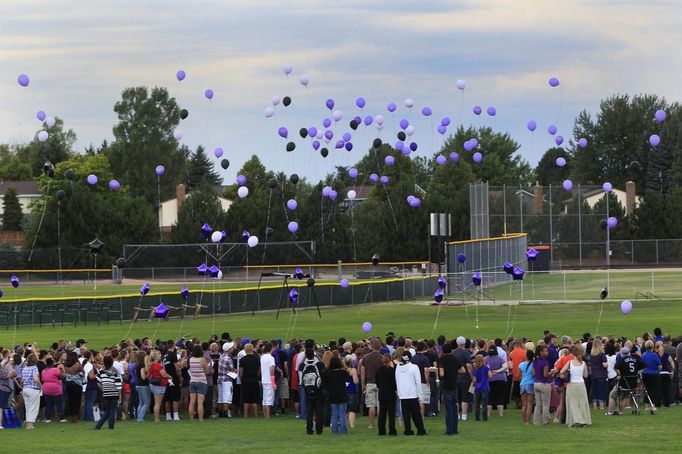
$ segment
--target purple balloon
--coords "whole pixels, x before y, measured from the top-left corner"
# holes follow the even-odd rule
[[[475,287],[479,287],[481,285],[482,279],[482,278],[480,273],[477,272],[472,275],[472,282]]]
[[[654,147],[659,145],[660,143],[660,136],[656,134],[652,134],[649,139],[649,143]]]
[[[206,89],[204,95],[205,93],[205,97],[210,100],[214,97],[214,92],[213,90],[209,88],[210,89]]]
[[[434,295],[434,299],[436,303],[441,303],[443,299],[443,290],[442,288],[438,288],[435,292]]]
[[[323,186],[322,193],[323,197],[329,197],[330,194],[332,190],[333,189],[329,186],[325,186],[324,188]]]
[[[411,204],[412,200],[416,197],[413,195],[409,195],[406,200],[407,200],[408,205],[409,204]]]
[[[141,286],[140,292],[141,296],[144,296],[149,292],[150,288],[150,284],[147,282]]]
[[[346,278],[342,279],[341,278],[340,285],[343,288],[347,288],[349,286],[349,282],[348,279],[344,279]]]
[[[287,202],[287,208],[292,211],[297,209],[297,201],[294,199],[289,199]]]
[[[478,116],[479,114],[480,116],[482,112],[482,108],[479,106],[474,106],[473,111],[474,114]]]
[[[370,126],[373,122],[373,117],[371,116],[366,116],[364,119],[364,123],[366,126]]]
[[[120,184],[117,180],[113,179],[109,181],[109,189],[113,191],[116,191],[120,189]]]
[[[310,137],[314,137],[317,135],[318,131],[316,127],[312,126],[313,127],[308,128],[308,134]]]
[[[449,156],[450,160],[455,163],[458,163],[459,161],[459,157],[458,153],[454,152],[451,152]]]
[[[379,177],[376,173],[372,173],[369,178],[371,183],[375,183],[374,184],[378,183],[379,179]]]
[[[569,191],[572,189],[573,185],[572,181],[567,179],[563,181],[562,185],[564,189],[564,190]]]
[[[329,130],[326,130],[324,134],[324,137],[329,140],[331,140],[333,137],[334,136],[333,131]]]
[[[411,201],[410,206],[413,208],[419,208],[421,205],[421,200],[418,198],[416,197]]]
[[[217,147],[214,151],[214,156],[217,158],[219,158],[223,156],[224,152],[222,148],[221,147]]]
[[[550,124],[547,129],[547,130],[550,135],[555,135],[557,132],[557,128],[555,125],[551,124]]]
[[[299,227],[297,222],[296,221],[292,221],[288,223],[288,231],[291,233],[296,233]]]
[[[437,129],[438,133],[442,135],[444,135],[445,134],[447,130],[446,126],[440,125]]]
[[[531,247],[531,248],[526,251],[526,255],[528,260],[531,261],[535,261],[539,255],[539,253],[536,249]]]
[[[28,75],[24,74],[21,74],[17,77],[17,81],[19,85],[23,87],[27,87],[29,84],[29,79]]]
[[[403,141],[396,141],[394,147],[397,151],[401,151],[404,149],[405,145]]]
[[[657,110],[655,114],[655,120],[660,123],[665,121],[666,117],[667,116],[665,111],[663,110]]]
[[[389,177],[387,176],[381,176],[380,179],[381,184],[386,185],[389,183]]]
[[[343,141],[346,142],[350,141],[351,139],[351,134],[348,132],[344,132],[342,136]]]
[[[165,168],[163,165],[159,165],[155,167],[155,172],[157,176],[162,176],[165,172]]]
[[[185,79],[186,75],[185,71],[184,70],[180,70],[176,72],[176,77],[178,81],[181,81]]]
[[[549,80],[549,85],[552,87],[556,87],[560,84],[559,80],[555,77],[551,77]]]
[[[355,179],[358,177],[358,170],[355,168],[351,168],[350,170],[349,168],[348,174],[350,178]]]
[[[496,115],[496,111],[495,107],[491,107],[493,106],[487,108],[487,114],[490,116],[494,116]]]
[[[36,113],[36,116],[39,121],[44,121],[46,117],[46,113],[43,111],[41,110]]]
[[[401,119],[399,123],[399,124],[402,129],[406,129],[409,125],[409,123],[407,119]]]
[[[607,220],[607,227],[610,229],[615,229],[618,223],[617,218],[613,217],[609,217]]]
[[[623,300],[620,307],[623,314],[628,314],[632,311],[633,307],[632,302],[629,300]]]
[[[482,162],[483,158],[483,155],[479,152],[475,152],[472,157],[474,162],[477,163],[478,163]]]
[[[609,182],[605,182],[602,187],[604,192],[608,193],[612,192],[613,188],[612,184]]]
[[[432,110],[428,107],[424,107],[422,110],[422,115],[426,116],[427,117],[432,115]]]
[[[363,322],[362,327],[363,332],[365,333],[369,333],[372,329],[372,323],[368,322]]]
[[[516,265],[513,269],[512,274],[512,279],[517,281],[522,280],[525,273],[525,271],[521,268],[517,266]]]
[[[411,142],[409,146],[410,150],[413,151],[417,151],[418,147],[417,143],[415,142]]]
[[[387,111],[390,112],[395,112],[396,108],[397,108],[396,104],[391,102],[387,106]]]
[[[326,107],[330,110],[334,110],[333,109],[335,105],[335,104],[334,100],[330,98],[331,99],[327,99],[325,103]]]
[[[580,138],[578,141],[578,146],[581,148],[586,148],[588,144],[588,142],[586,138]]]
[[[278,135],[283,138],[287,138],[288,136],[288,131],[286,127],[280,127],[278,130]]]
[[[477,139],[475,138],[471,138],[469,141],[471,145],[472,149],[472,150],[478,147],[479,143]]]
[[[364,108],[366,104],[366,100],[362,97],[358,97],[355,102],[357,107],[362,109],[363,108]]]
[[[445,156],[441,155],[439,155],[436,159],[436,161],[438,165],[443,166],[447,163],[447,159]]]
[[[350,142],[346,142],[344,146],[347,151],[351,151],[353,148],[353,144]]]
[[[355,116],[353,119],[354,122],[358,125],[360,125],[362,122],[362,118],[359,116]]]
[[[331,201],[335,201],[338,195],[337,191],[333,190],[331,190],[329,194],[329,197]]]
[[[440,122],[440,126],[446,127],[450,125],[451,121],[451,119],[450,118],[446,116],[447,117],[443,117]]]
[[[385,161],[384,159],[386,165],[391,166],[395,163],[395,160],[393,156],[389,155],[385,157]]]
[[[245,186],[247,182],[247,178],[243,175],[238,175],[236,180],[238,185],[241,186]]]
[[[320,143],[318,140],[314,140],[312,143],[313,148],[316,150],[318,150],[321,144]]]
[[[534,132],[535,131],[537,127],[537,123],[534,121],[532,120],[527,123],[527,129],[532,132]]]
[[[98,181],[98,177],[96,175],[92,174],[91,174],[87,176],[87,183],[91,185],[96,185]]]
[[[289,75],[293,70],[293,66],[290,64],[285,64],[283,67],[283,71],[285,75]]]
[[[332,123],[331,119],[327,118],[325,118],[322,123],[325,128],[326,128],[330,127]]]
[[[558,157],[555,162],[558,167],[564,167],[566,164],[566,159],[563,157]]]
[[[559,135],[558,134],[555,138],[555,141],[556,145],[561,145],[564,141],[564,140],[563,136]]]
[[[466,257],[464,253],[461,253],[457,254],[457,261],[461,264],[465,263],[466,259]]]
[[[336,150],[337,149],[340,149],[344,147],[345,143],[343,140],[338,140],[335,145]]]
[[[463,146],[465,150],[465,151],[470,152],[474,149],[472,142],[469,140],[468,140],[464,142]]]

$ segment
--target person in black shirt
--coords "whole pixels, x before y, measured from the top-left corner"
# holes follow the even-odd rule
[[[443,354],[440,359],[439,370],[439,376],[441,377],[442,389],[446,413],[446,431],[444,435],[449,436],[454,435],[458,433],[458,378],[459,372],[466,373],[463,365],[458,357],[452,354],[452,343],[446,343],[443,347]]]
[[[239,373],[241,380],[241,397],[243,405],[244,418],[248,417],[250,408],[254,416],[258,416],[258,404],[260,400],[260,387],[259,383],[260,369],[260,360],[258,356],[254,354],[254,345],[248,342],[244,347],[246,355],[239,360]]]
[[[315,433],[321,435],[323,431],[324,423],[323,425],[325,397],[322,388],[325,384],[323,380],[324,374],[324,364],[316,358],[313,348],[306,348],[304,361],[298,366],[298,372],[300,372],[301,380],[299,387],[305,397],[306,419],[306,430],[307,434],[313,434],[313,420],[315,420]]]
[[[164,394],[163,405],[166,411],[166,420],[168,421],[172,420],[179,421],[179,403],[181,396],[181,387],[179,369],[179,365],[175,346],[169,344],[169,349],[163,360],[163,365],[166,372],[170,377]]]
[[[378,390],[379,407],[378,430],[379,435],[386,435],[386,422],[388,417],[389,430],[388,434],[392,436],[397,436],[396,426],[395,425],[397,390],[395,375],[395,370],[390,355],[384,353],[383,358],[383,364],[377,369],[375,382]]]
[[[619,413],[615,410],[616,399],[620,398],[624,399],[628,397],[627,390],[636,390],[638,383],[638,373],[646,367],[639,356],[631,356],[629,348],[625,347],[620,350],[621,359],[616,362],[614,368],[617,374],[618,384],[614,386],[609,395],[608,411],[607,416],[616,415]]]
[[[340,358],[336,357],[332,357],[330,361],[330,365],[329,369],[325,371],[324,381],[328,391],[329,401],[331,408],[331,429],[333,434],[347,434],[346,413],[348,398],[346,391],[346,381],[350,380],[351,378],[348,372],[342,365]]]

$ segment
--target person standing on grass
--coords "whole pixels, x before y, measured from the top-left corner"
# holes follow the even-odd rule
[[[275,373],[275,361],[271,353],[273,345],[269,342],[264,344],[263,353],[260,358],[260,366],[262,390],[262,405],[264,417],[270,419],[272,409],[275,402],[275,392],[277,388]]]
[[[439,374],[443,387],[443,397],[446,414],[446,429],[445,436],[450,436],[458,434],[458,402],[457,398],[458,378],[459,373],[466,373],[464,366],[456,356],[452,355],[452,346],[449,342],[443,345],[443,354],[440,359],[439,370]]]
[[[159,350],[153,350],[147,358],[147,375],[149,378],[149,387],[154,399],[154,405],[153,409],[155,422],[159,422],[161,408],[164,396],[168,383],[169,376],[161,363],[161,354]]]
[[[411,363],[412,354],[406,349],[401,356],[399,365],[396,369],[396,382],[398,398],[400,399],[403,416],[404,426],[404,434],[408,436],[414,435],[411,425],[411,421],[413,420],[417,429],[417,435],[422,436],[426,435],[422,417],[419,408],[419,403],[423,400],[422,393],[421,381],[418,367]]]
[[[205,414],[204,401],[208,388],[206,375],[209,369],[208,363],[204,356],[203,350],[201,344],[194,344],[192,351],[192,356],[189,360],[189,374],[190,378],[189,389],[190,393],[189,400],[189,406],[188,411],[190,420],[194,420],[195,411],[197,413],[199,421],[202,422]]]
[[[588,376],[588,367],[583,358],[583,351],[581,345],[574,345],[571,350],[572,358],[561,370],[561,375],[564,380],[569,380],[566,390],[566,424],[569,428],[574,426],[581,427],[591,424],[591,417],[589,404],[585,384],[585,380]]]
[[[488,421],[488,402],[490,391],[489,379],[492,377],[491,369],[485,364],[485,357],[481,354],[476,354],[474,361],[473,377],[474,387],[474,399],[475,417],[477,421],[482,420],[486,422]]]
[[[65,374],[67,405],[67,411],[69,418],[72,423],[78,422],[80,418],[80,410],[83,391],[82,393],[83,377],[83,367],[78,360],[78,355],[74,352],[68,352],[65,364]]]
[[[468,415],[469,406],[473,401],[473,395],[470,391],[473,373],[471,352],[467,348],[467,341],[462,335],[456,338],[456,348],[452,351],[452,355],[456,357],[459,362],[466,370],[457,376],[457,401],[461,408],[458,418],[466,422]]]
[[[555,414],[554,423],[561,423],[564,418],[565,408],[566,382],[562,378],[560,372],[563,367],[570,362],[573,358],[568,347],[562,347],[559,352],[559,356],[550,374],[555,377],[554,384],[555,390],[558,396],[559,402]]]
[[[589,362],[591,374],[591,391],[592,401],[594,409],[598,409],[604,410],[608,397],[608,359],[605,353],[601,339],[597,338],[592,342]]]
[[[313,423],[315,426],[315,433],[321,435],[323,431],[324,403],[324,396],[322,392],[324,367],[322,363],[316,358],[314,350],[311,348],[305,350],[305,358],[299,367],[300,377],[299,389],[305,394],[306,418],[306,431],[308,435],[313,434]]]
[[[672,373],[674,369],[674,361],[666,351],[662,341],[655,341],[655,352],[659,355],[662,367],[660,373],[660,379],[661,389],[659,401],[659,405],[661,404],[666,407],[670,407],[672,400],[670,393],[670,389],[672,380]]]
[[[522,418],[525,425],[530,425],[533,412],[534,386],[534,369],[533,364],[535,357],[535,353],[531,350],[525,351],[526,357],[526,361],[519,364],[519,390],[521,395],[522,411]]]
[[[430,374],[430,366],[429,359],[426,355],[427,347],[425,341],[417,341],[416,346],[416,350],[417,352],[412,359],[412,364],[416,365],[419,369],[422,387],[422,396],[423,400],[420,404],[420,411],[423,418],[425,415],[426,406],[430,406],[430,398],[431,390],[429,382]]]
[[[89,421],[94,421],[94,407],[96,403],[98,391],[96,376],[97,370],[95,369],[94,358],[91,351],[85,350],[83,353],[83,366],[84,384],[83,388],[84,392],[84,420]]]
[[[3,416],[4,410],[10,408],[9,403],[13,388],[13,380],[16,375],[13,366],[13,359],[9,357],[9,353],[7,350],[5,355],[3,355],[2,362],[0,365],[0,428],[3,428]]]
[[[515,402],[517,409],[522,407],[522,394],[520,389],[521,377],[521,373],[519,369],[520,364],[527,360],[526,351],[521,338],[518,337],[513,340],[513,348],[509,355],[512,365],[512,379],[513,381],[511,391],[511,397]]]
[[[234,369],[234,365],[232,357],[232,353],[234,346],[234,342],[225,342],[222,347],[223,352],[220,357],[219,361],[217,387],[218,387],[218,393],[219,417],[227,418],[232,417],[230,409],[233,398],[233,381],[228,374],[233,373]]]
[[[396,406],[397,392],[395,371],[394,364],[389,354],[384,354],[382,360],[383,365],[377,369],[375,383],[377,383],[379,404],[378,433],[381,436],[386,435],[386,423],[388,417],[389,433],[390,436],[397,436],[395,421],[396,417]]]
[[[149,381],[145,364],[147,355],[143,350],[137,353],[135,365],[135,372],[137,385],[136,386],[136,390],[138,398],[138,406],[136,415],[138,422],[144,422],[144,418],[150,407],[151,403],[151,392],[149,386]]]
[[[375,380],[377,370],[383,363],[383,357],[380,352],[381,348],[381,341],[377,338],[372,338],[371,343],[372,351],[364,355],[360,363],[360,374],[362,389],[365,399],[365,404],[368,408],[369,429],[375,428],[378,403],[378,388]]]
[[[346,413],[348,402],[348,397],[346,393],[346,383],[351,380],[351,376],[343,365],[339,357],[332,357],[330,361],[330,367],[325,372],[324,380],[328,391],[328,397],[331,410],[331,430],[333,434],[347,434]]]
[[[108,429],[114,429],[118,405],[121,399],[122,381],[121,376],[114,367],[114,361],[112,357],[108,355],[104,357],[104,367],[100,369],[97,375],[98,385],[102,394],[102,400],[104,408],[104,412],[95,427],[98,431],[108,420]]]
[[[56,407],[57,412],[60,422],[67,422],[64,418],[64,404],[62,380],[65,376],[63,368],[56,365],[53,358],[47,358],[45,362],[46,368],[41,372],[41,377],[43,392],[43,396],[45,404],[45,422],[50,424],[54,407]]]
[[[245,354],[239,361],[239,375],[241,379],[241,397],[243,405],[243,414],[246,419],[250,413],[256,418],[258,415],[258,407],[260,392],[259,380],[260,370],[260,361],[258,357],[254,352],[254,345],[248,342],[244,347]]]
[[[536,350],[537,354],[533,362],[534,374],[535,407],[533,417],[533,421],[534,425],[544,425],[550,423],[550,412],[549,412],[551,396],[551,391],[548,359],[549,349],[547,346],[538,346]]]
[[[645,367],[642,371],[642,380],[644,385],[654,407],[648,408],[649,406],[647,401],[647,410],[655,410],[660,404],[660,372],[662,368],[661,360],[658,354],[654,350],[654,342],[648,339],[644,344],[644,352],[642,355],[642,360],[645,366]]]
[[[498,413],[501,418],[504,414],[504,405],[506,394],[508,362],[499,355],[497,347],[493,344],[488,348],[488,355],[485,359],[485,363],[491,370],[492,376],[489,381],[490,391],[488,410],[488,418],[492,413],[493,407],[497,408]]]
[[[177,349],[173,341],[166,342],[167,352],[163,358],[163,363],[164,369],[169,377],[167,386],[164,394],[163,403],[167,421],[179,421],[179,403],[181,395],[180,368],[177,353]]]
[[[345,383],[345,390],[347,395],[348,407],[347,405],[348,418],[348,422],[351,429],[355,428],[356,416],[359,410],[359,398],[358,391],[359,377],[352,354],[347,354],[342,360],[345,368],[350,377]]]

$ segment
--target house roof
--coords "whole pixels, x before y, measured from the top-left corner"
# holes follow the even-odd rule
[[[352,186],[348,187],[348,190],[354,190],[356,193],[356,200],[360,199],[363,200],[367,199],[370,193],[374,188],[374,186],[364,185],[360,186]]]
[[[41,191],[39,186],[37,182],[33,181],[4,181],[0,180],[0,196],[3,196],[6,192],[8,188],[15,188],[18,195],[40,195]]]

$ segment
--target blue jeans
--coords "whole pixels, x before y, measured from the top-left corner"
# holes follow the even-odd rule
[[[489,395],[489,391],[485,391],[475,390],[474,396],[474,400],[475,416],[477,421],[482,417],[483,421],[488,421],[488,412],[487,408]]]
[[[300,402],[299,409],[299,415],[300,419],[306,419],[307,417],[306,405],[305,400],[305,392],[303,388],[303,386],[299,386],[298,393],[299,391],[299,398]]]
[[[109,429],[113,429],[115,424],[118,404],[118,397],[105,397],[102,399],[104,407],[104,412],[101,416],[101,419],[96,423],[96,429],[100,429],[104,424],[107,420]]]
[[[592,402],[608,402],[608,385],[606,377],[596,378],[592,377],[591,384],[591,390]]]
[[[458,408],[457,389],[454,390],[443,390],[444,405],[446,413],[445,417],[446,423],[446,435],[458,434]]]
[[[97,389],[87,389],[85,393],[84,416],[84,420],[89,421],[94,421],[93,408],[96,402],[97,396]]]
[[[330,404],[331,408],[331,429],[333,434],[341,433],[342,434],[347,434],[346,416],[347,402],[337,404]]]
[[[64,415],[64,400],[62,394],[58,395],[44,395],[45,407],[45,420],[51,420],[53,412],[53,407],[56,407],[57,414],[62,420]]]
[[[151,403],[151,392],[149,386],[136,386],[137,393],[139,402],[137,410],[137,421],[144,421],[145,416],[150,407]]]

